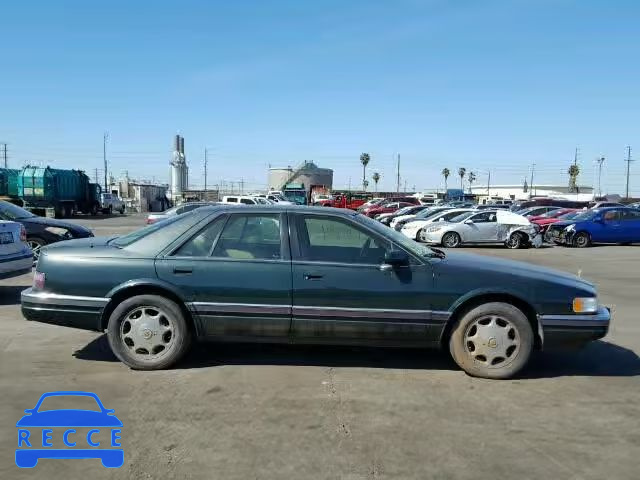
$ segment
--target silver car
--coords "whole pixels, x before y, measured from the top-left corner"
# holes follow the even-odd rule
[[[180,215],[201,207],[205,206],[220,205],[216,202],[187,202],[189,203],[184,203],[164,211],[165,212],[151,213],[147,216],[146,224],[153,224],[165,219],[176,215]]]
[[[538,248],[542,243],[542,237],[538,226],[530,222],[523,216],[504,210],[487,210],[465,213],[452,219],[448,222],[439,222],[426,228],[421,235],[421,239],[428,243],[435,244],[440,244],[446,247],[453,248],[469,243],[500,243],[510,248],[514,249],[532,245]]]

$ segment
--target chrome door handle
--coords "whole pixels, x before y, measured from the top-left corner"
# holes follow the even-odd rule
[[[306,280],[319,280],[323,278],[323,275],[311,274],[304,274],[303,277]]]
[[[174,267],[173,272],[174,274],[181,275],[187,275],[192,274],[193,270],[191,267]]]

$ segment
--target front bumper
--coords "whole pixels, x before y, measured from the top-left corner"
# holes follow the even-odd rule
[[[540,315],[538,318],[543,331],[545,347],[580,345],[602,338],[608,333],[611,320],[611,314],[609,308],[600,305],[597,313],[593,314],[584,314]]]
[[[30,288],[21,292],[21,308],[23,316],[28,320],[90,330],[102,331],[101,320],[103,311],[110,299],[106,298],[60,295],[44,292],[35,291]]]

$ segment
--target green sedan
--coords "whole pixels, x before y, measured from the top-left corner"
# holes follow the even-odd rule
[[[169,368],[181,359],[195,338],[212,340],[446,348],[460,367],[471,375],[490,378],[511,378],[527,364],[533,350],[555,346],[584,344],[607,335],[610,318],[609,310],[599,305],[593,284],[575,276],[518,262],[428,248],[354,211],[291,206],[205,207],[120,237],[77,239],[43,248],[31,288],[22,293],[22,313],[29,320],[106,332],[115,356],[132,368],[146,370]]]

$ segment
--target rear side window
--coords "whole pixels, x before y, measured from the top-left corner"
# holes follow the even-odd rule
[[[280,215],[232,215],[229,219],[220,235],[213,252],[213,256],[247,260],[256,259],[267,259],[272,260],[281,258],[280,223]]]
[[[205,257],[209,256],[213,248],[213,246],[224,225],[226,217],[222,216],[214,220],[174,252],[173,256],[200,257]]]
[[[228,197],[226,200],[226,202],[233,203],[237,203],[238,201],[239,200],[235,197]]]
[[[240,203],[250,205],[254,205],[256,202],[254,200],[250,199],[244,199],[244,198],[240,200]]]
[[[628,210],[623,212],[622,220],[627,221],[636,220],[640,220],[640,211]]]

